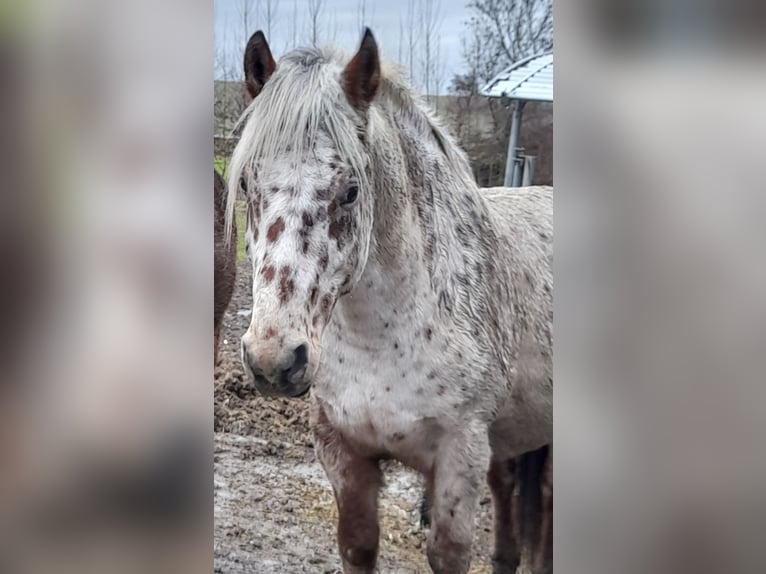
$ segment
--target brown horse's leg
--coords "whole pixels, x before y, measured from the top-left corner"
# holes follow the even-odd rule
[[[486,429],[475,429],[471,435],[451,437],[441,445],[434,464],[431,491],[431,526],[428,538],[428,558],[432,571],[436,574],[466,574],[470,568],[472,542],[475,529],[475,518],[478,508],[484,477],[489,465],[489,448]]]
[[[541,483],[542,499],[542,518],[540,548],[537,558],[536,570],[542,574],[549,574],[553,571],[552,564],[553,560],[552,549],[553,509],[553,485],[552,462],[552,447],[549,452]]]
[[[519,572],[523,574],[534,572],[535,558],[538,553],[541,537],[541,479],[548,452],[548,446],[537,450],[526,453],[518,459],[519,501],[519,533],[521,552]]]
[[[379,540],[378,514],[377,509],[378,495],[382,482],[382,475],[377,460],[362,457],[352,449],[345,439],[329,422],[321,405],[314,401],[311,412],[311,424],[318,456],[333,487],[339,515],[337,533],[339,550],[342,558],[344,574],[372,574],[375,570]]]
[[[515,459],[500,460],[493,456],[491,460],[487,479],[493,498],[494,527],[493,574],[514,574],[519,562],[519,555],[513,528],[512,500],[515,483]]]

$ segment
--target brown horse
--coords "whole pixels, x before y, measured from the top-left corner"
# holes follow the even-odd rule
[[[227,244],[225,237],[226,199],[226,184],[222,177],[214,169],[214,362],[218,363],[218,355],[220,332],[224,314],[230,302],[235,285],[236,275],[237,253],[236,225],[233,221],[234,226],[231,240]]]

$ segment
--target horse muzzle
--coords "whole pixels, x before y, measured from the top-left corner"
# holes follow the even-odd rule
[[[296,346],[289,347],[275,356],[264,357],[253,351],[251,346],[247,344],[246,337],[242,339],[242,360],[245,367],[250,373],[257,389],[262,395],[271,396],[302,397],[310,390],[309,361],[309,347],[307,343],[301,343]]]

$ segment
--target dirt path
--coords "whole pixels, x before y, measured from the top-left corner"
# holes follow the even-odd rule
[[[244,376],[238,354],[239,339],[248,326],[251,306],[249,265],[241,262],[235,293],[224,321],[220,354],[221,361],[215,372],[215,470],[214,479],[215,529],[215,572],[266,574],[328,574],[340,572],[340,562],[335,544],[336,511],[331,488],[314,454],[308,427],[307,399],[267,399],[255,394]],[[384,573],[418,574],[430,572],[425,553],[426,532],[419,527],[418,504],[422,487],[419,476],[395,463],[385,465],[386,486],[380,501],[381,535],[379,570]],[[490,573],[490,503],[485,492],[477,525],[472,574]]]

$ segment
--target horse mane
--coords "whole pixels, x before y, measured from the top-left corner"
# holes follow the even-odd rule
[[[411,86],[407,74],[400,65],[387,62],[383,69],[383,76],[379,99],[384,104],[391,104],[406,115],[408,121],[424,138],[432,137],[446,158],[448,163],[458,177],[469,185],[474,185],[474,180],[469,161],[461,147],[457,144],[441,121],[434,113],[431,107],[417,91]]]
[[[348,56],[334,47],[320,48],[299,48],[284,55],[279,61],[277,70],[265,85],[263,90],[244,111],[235,128],[242,127],[241,137],[230,161],[227,204],[226,237],[230,238],[236,201],[240,180],[244,179],[248,187],[252,186],[256,175],[253,163],[255,156],[266,165],[289,153],[297,157],[312,147],[321,131],[328,134],[341,157],[348,162],[358,181],[364,186],[368,180],[365,160],[359,138],[365,127],[362,119],[350,106],[343,91],[340,76],[348,60]],[[380,91],[372,105],[373,110],[393,107],[405,114],[409,122],[425,137],[434,138],[458,177],[469,185],[475,186],[467,157],[429,110],[428,106],[412,88],[403,69],[396,64],[384,61]],[[275,125],[269,118],[279,118],[279,124]],[[376,122],[372,122],[371,129],[375,128]]]

